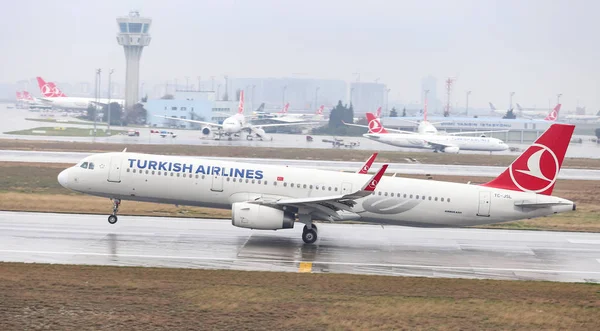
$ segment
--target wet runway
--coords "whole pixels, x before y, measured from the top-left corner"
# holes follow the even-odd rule
[[[292,230],[268,231],[255,231],[233,227],[229,220],[204,220],[121,216],[117,225],[109,225],[104,215],[51,214],[0,212],[0,261],[23,262],[188,268],[278,271],[291,272],[376,274],[382,275],[537,280],[576,282],[600,282],[600,234],[528,231],[465,229],[429,229],[366,225],[319,224],[319,239],[315,245],[305,245],[300,238],[302,228],[299,224]]]
[[[422,175],[442,175],[495,177],[501,173],[505,167],[481,166],[449,165],[423,164],[416,163],[391,163],[386,173]],[[0,150],[0,161],[23,162],[62,163],[76,163],[92,153],[71,152],[20,151],[12,150]],[[279,159],[270,159],[268,164],[319,169],[349,171],[355,171],[362,166],[363,162],[335,161],[297,160]],[[600,180],[600,170],[582,169],[573,169],[563,168],[560,172],[558,178],[563,179],[586,180]],[[261,163],[265,163],[264,159],[249,158],[201,157],[204,159],[215,159],[232,161],[236,162]],[[369,172],[374,172],[381,167],[381,163],[376,162]]]

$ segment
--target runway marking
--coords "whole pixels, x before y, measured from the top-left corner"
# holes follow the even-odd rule
[[[568,241],[569,243],[580,244],[595,244],[600,245],[600,240],[589,240],[573,239],[569,239]]]
[[[349,266],[383,267],[396,268],[409,268],[428,269],[451,270],[493,271],[523,272],[546,273],[573,274],[579,274],[600,275],[600,271],[559,270],[543,269],[509,268],[480,267],[460,266],[413,265],[409,264],[371,263],[349,262],[323,261],[312,261],[313,265],[317,264]],[[138,254],[117,254],[103,253],[81,252],[63,252],[41,251],[19,250],[0,250],[0,253],[36,254],[47,255],[65,255],[88,256],[113,257],[130,258],[164,259],[183,260],[220,261],[233,262],[272,263],[281,263],[298,264],[306,261],[292,260],[270,259],[250,259],[201,257],[181,256],[140,255]]]
[[[300,262],[298,270],[298,272],[303,273],[311,273],[312,271],[312,263],[310,262]]]

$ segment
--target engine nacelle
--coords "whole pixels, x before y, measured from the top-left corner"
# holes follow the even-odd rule
[[[272,137],[265,132],[264,129],[260,128],[254,128],[254,132],[257,137],[263,140],[272,140]]]
[[[205,127],[203,127],[201,131],[203,135],[207,136],[211,134],[211,128],[207,126]]]
[[[254,204],[243,202],[238,203],[233,203],[232,208],[232,225],[243,228],[267,230],[273,230],[293,228],[295,219],[294,213],[287,211],[258,204]]]
[[[444,148],[443,151],[445,153],[457,154],[459,151],[459,147],[449,146]]]

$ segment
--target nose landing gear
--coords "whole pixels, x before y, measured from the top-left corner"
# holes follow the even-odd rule
[[[113,203],[113,212],[108,218],[108,222],[111,224],[115,224],[118,220],[117,214],[118,212],[119,207],[121,203],[121,200],[119,199],[112,199]]]

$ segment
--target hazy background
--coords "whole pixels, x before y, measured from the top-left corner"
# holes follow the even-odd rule
[[[464,103],[464,91],[471,90],[470,105],[485,107],[490,100],[503,109],[508,105],[509,91],[516,91],[514,99],[524,106],[535,104],[545,106],[558,93],[563,93],[562,103],[573,109],[578,101],[595,113],[600,107],[599,21],[600,1],[561,1],[445,1],[362,1],[340,0],[268,1],[264,0],[242,1],[221,0],[209,1],[141,1],[105,0],[96,2],[67,0],[24,0],[4,2],[0,18],[3,24],[0,34],[2,44],[0,82],[11,83],[40,75],[54,81],[94,81],[94,68],[116,68],[115,80],[124,81],[124,57],[122,48],[116,42],[116,16],[126,16],[131,9],[140,10],[141,15],[153,18],[152,43],[143,52],[140,79],[148,84],[199,76],[271,77],[289,76],[356,80],[355,72],[360,72],[360,81],[373,81],[378,78],[391,89],[390,100],[419,101],[421,94],[421,79],[430,74],[438,78],[438,96],[443,99],[442,83],[447,76],[457,77],[453,102]]]

